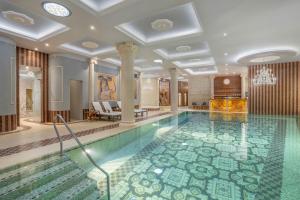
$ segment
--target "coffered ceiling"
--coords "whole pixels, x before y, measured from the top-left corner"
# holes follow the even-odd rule
[[[201,75],[217,73],[241,73],[247,70],[246,66],[254,63],[249,62],[254,59],[255,63],[280,62],[299,60],[300,40],[300,28],[297,21],[300,17],[300,0],[294,0],[176,0],[63,0],[51,0],[68,8],[71,15],[66,17],[59,17],[49,14],[42,8],[43,0],[0,0],[0,34],[14,40],[18,45],[31,49],[37,48],[41,51],[49,53],[66,53],[81,57],[98,57],[100,61],[119,67],[120,61],[115,48],[116,44],[125,41],[133,41],[140,47],[135,63],[135,69],[152,75],[165,73],[167,67],[177,67],[183,74],[192,75]],[[164,62],[153,62],[161,59]]]

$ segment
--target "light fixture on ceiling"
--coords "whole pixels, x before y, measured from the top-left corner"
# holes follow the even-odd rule
[[[49,43],[45,43],[45,46],[48,47],[50,46]]]
[[[36,22],[33,21],[35,20],[30,17],[22,13],[17,12],[13,11],[3,11],[1,12],[3,16],[3,17],[9,20],[20,24],[27,25],[32,25]]]
[[[186,52],[191,51],[192,47],[191,49],[191,46],[186,45],[184,46],[180,46],[176,47],[176,51],[179,52]]]
[[[95,26],[91,25],[90,28],[91,30],[95,30]]]
[[[53,16],[63,17],[67,17],[71,15],[71,11],[66,7],[65,6],[54,2],[50,2],[46,1],[47,2],[43,2],[42,6],[44,10],[50,14],[55,15]]]
[[[38,48],[34,48],[35,51],[38,51]]]
[[[81,45],[86,48],[93,49],[95,49],[99,47],[100,46],[96,43],[91,41],[84,41],[86,42],[82,42]]]
[[[224,34],[223,32],[223,36],[226,37],[229,35],[225,32]]]
[[[252,80],[252,81],[255,86],[266,85],[275,85],[277,81],[277,79],[272,72],[273,71],[265,66],[264,66],[259,70],[257,70],[257,73]]]
[[[225,51],[224,56],[228,56],[228,53],[226,52]]]
[[[254,63],[258,63],[267,62],[278,60],[280,59],[280,56],[274,55],[270,55],[272,56],[259,57],[251,59],[250,62]]]
[[[227,62],[225,65],[226,66],[228,66]]]
[[[164,62],[160,59],[156,59],[152,62],[156,63],[160,63],[160,64]]]
[[[158,19],[156,20],[151,23],[151,27],[155,30],[162,32],[167,31],[173,28],[174,23],[171,20],[167,19]]]

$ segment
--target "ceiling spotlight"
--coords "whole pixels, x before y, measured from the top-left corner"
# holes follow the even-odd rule
[[[226,37],[227,37],[228,34],[227,33],[223,33],[223,36]]]
[[[90,28],[91,30],[95,30],[95,26],[91,25]]]
[[[49,43],[45,43],[45,46],[48,47],[50,46]]]
[[[66,7],[60,4],[53,2],[47,2],[47,1],[42,4],[43,9],[50,14],[51,14],[55,16],[62,17],[67,17],[71,15],[71,11]]]
[[[151,27],[155,30],[160,31],[160,32],[167,31],[173,28],[173,24],[174,24],[171,20],[167,19],[158,19],[156,20],[151,23]]]
[[[160,63],[160,64],[164,62],[160,59],[157,59],[153,61],[156,63]]]
[[[228,66],[228,64],[225,64],[225,66]]]
[[[225,56],[229,56],[228,55],[227,51],[226,53],[224,53]]]
[[[38,48],[34,48],[35,51],[38,51]]]

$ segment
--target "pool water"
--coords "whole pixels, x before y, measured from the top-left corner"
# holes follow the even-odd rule
[[[175,117],[171,117],[130,130],[109,138],[85,145],[87,150],[97,163],[110,173],[111,183],[111,200],[125,199],[130,200],[198,200],[212,199],[233,200],[237,199],[248,200],[256,199],[261,200],[300,200],[300,117],[266,116],[235,114],[225,114],[194,112],[186,112]],[[106,183],[103,175],[90,164],[80,149],[74,149],[67,152],[64,157],[59,159],[56,155],[1,171],[0,184],[0,199],[10,199],[6,198],[17,199],[105,199]],[[49,178],[45,180],[38,179],[38,184],[33,181],[32,187],[25,188],[27,181],[35,180],[42,173]],[[65,176],[71,176],[61,183],[58,179]],[[55,169],[62,175],[55,175]],[[29,170],[33,164],[35,170]],[[11,176],[14,181],[8,181]],[[49,182],[54,182],[50,188]],[[65,173],[61,172],[60,167]]]

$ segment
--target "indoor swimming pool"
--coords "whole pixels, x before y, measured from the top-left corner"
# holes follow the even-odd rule
[[[167,118],[132,129],[111,137],[85,145],[86,150],[97,163],[110,174],[111,200],[185,200],[207,200],[211,199],[234,200],[240,199],[245,200],[263,199],[268,200],[286,199],[295,200],[300,198],[300,165],[300,121],[297,117],[267,116],[236,114],[225,114],[194,112],[185,112],[175,116]],[[0,199],[106,199],[106,184],[105,177],[90,163],[81,149],[76,148],[67,151],[62,157],[56,154],[5,169],[0,171]]]

